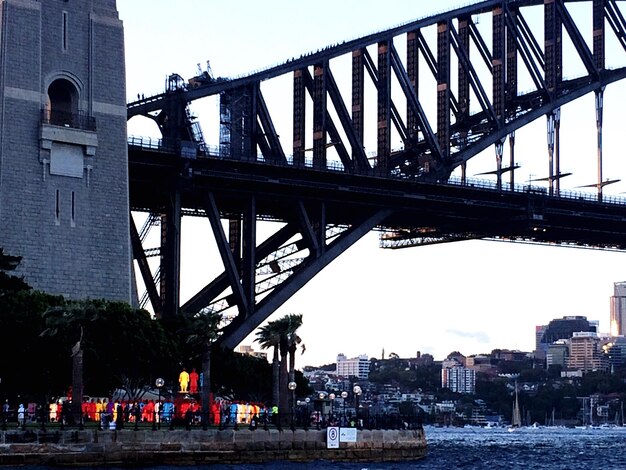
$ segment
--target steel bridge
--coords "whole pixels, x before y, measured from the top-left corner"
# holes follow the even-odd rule
[[[615,0],[489,0],[335,45],[246,76],[231,79],[214,76],[209,69],[188,80],[172,74],[163,93],[128,103],[128,117],[145,116],[156,122],[163,136],[157,140],[129,138],[131,233],[134,255],[146,288],[144,299],[158,316],[167,317],[182,312],[222,312],[226,318],[219,340],[224,347],[235,347],[316,274],[368,232],[379,230],[382,247],[395,248],[478,238],[487,238],[617,249],[626,249],[626,201],[603,195],[603,187],[613,181],[602,179],[602,129],[604,87],[626,77],[626,23],[622,12],[623,2]],[[597,134],[597,193],[585,194],[562,190],[559,141],[560,107],[589,93],[595,93]],[[223,263],[223,272],[182,305],[179,298],[182,216],[207,217]],[[547,188],[515,183],[514,132],[541,117],[548,121]],[[220,145],[210,148],[190,107],[191,102],[210,96],[220,97]],[[491,146],[495,146],[494,182],[474,181],[466,175],[467,161]],[[291,86],[283,87],[279,110],[270,107],[262,90],[266,83],[286,78]],[[260,243],[257,234],[258,221],[275,221],[278,229]],[[276,130],[276,121],[291,118],[288,149]],[[160,246],[150,248],[144,245],[151,226],[160,228]],[[580,63],[582,72],[572,78],[564,78],[568,61]],[[584,7],[592,20],[581,21],[571,9]],[[146,224],[138,228],[131,213],[147,213]],[[511,159],[503,163],[503,146],[508,139]],[[150,269],[149,257],[159,256],[159,269]],[[607,58],[623,66],[607,68]],[[531,86],[529,91],[520,91],[522,80]],[[428,102],[434,103],[435,112],[428,112]],[[570,45],[564,58],[564,42]]]

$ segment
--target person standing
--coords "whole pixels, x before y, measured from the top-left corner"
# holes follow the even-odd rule
[[[9,416],[10,408],[9,401],[10,400],[6,399],[3,405],[2,410],[2,417],[3,423],[5,423],[9,420]]]
[[[188,391],[188,387],[190,378],[189,373],[185,370],[187,369],[183,367],[183,368],[180,374],[179,373],[179,378],[180,392],[186,393]]]
[[[197,394],[198,392],[198,382],[199,376],[195,368],[191,368],[193,369],[189,375],[189,390],[191,394]]]
[[[17,416],[18,420],[18,426],[22,426],[22,428],[25,424],[25,414],[26,410],[23,404],[20,404],[18,408],[18,412]]]

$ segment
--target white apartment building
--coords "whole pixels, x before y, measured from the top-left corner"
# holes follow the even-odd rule
[[[476,371],[472,369],[469,369],[459,365],[451,367],[443,367],[441,373],[441,379],[442,387],[451,389],[454,392],[466,394],[471,394],[475,393],[476,375]]]
[[[360,379],[368,379],[370,363],[367,355],[359,355],[358,357],[349,359],[343,354],[338,354],[336,364],[336,375],[346,377],[354,376]]]

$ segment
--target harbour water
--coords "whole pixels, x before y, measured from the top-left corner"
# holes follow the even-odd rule
[[[419,461],[396,463],[361,462],[347,463],[336,463],[325,461],[306,463],[276,462],[251,465],[230,465],[198,466],[194,469],[207,470],[376,470],[397,470],[420,469],[438,470],[461,469],[530,469],[567,470],[600,468],[604,470],[626,469],[626,428],[589,428],[585,429],[552,427],[520,428],[511,431],[505,428],[445,428],[425,427],[429,449],[427,457]],[[152,467],[148,470],[180,470],[182,467]],[[28,470],[48,470],[43,467],[32,467]]]
[[[606,470],[626,470],[626,427],[616,428],[589,428],[585,429],[552,427],[520,428],[510,431],[506,428],[444,428],[426,427],[426,434],[429,450],[426,458],[418,461],[397,463],[341,463],[319,462],[305,464],[283,463],[243,466],[222,466],[217,468],[221,470],[399,470],[419,469],[438,470],[463,469],[507,469],[586,470],[596,468]]]

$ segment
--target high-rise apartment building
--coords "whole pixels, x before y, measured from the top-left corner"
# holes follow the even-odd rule
[[[621,336],[626,335],[626,282],[616,282],[614,285],[614,294],[610,299],[610,334],[613,336]]]
[[[603,353],[601,340],[595,332],[575,332],[570,340],[570,346],[568,362],[568,368],[581,371],[584,373],[592,371],[607,371],[609,368],[608,356]]]
[[[442,368],[441,375],[441,383],[443,388],[448,388],[454,392],[466,394],[471,394],[475,393],[476,371],[465,367],[457,363],[452,365],[450,361],[446,361]]]
[[[345,377],[357,377],[360,379],[368,379],[369,375],[369,369],[370,363],[367,355],[359,355],[358,357],[349,359],[343,354],[339,354],[337,357],[336,368],[336,374]]]

